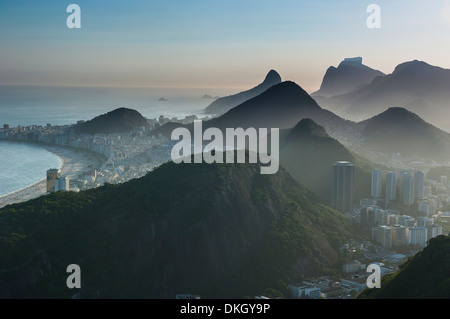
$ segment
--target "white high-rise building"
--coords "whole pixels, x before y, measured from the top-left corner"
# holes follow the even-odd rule
[[[69,191],[69,181],[68,177],[60,177],[55,179],[55,192],[60,191]]]
[[[394,225],[393,227],[392,225],[393,234],[392,232],[393,246],[400,246],[407,245],[408,243],[408,228],[404,226],[398,225]]]
[[[393,232],[391,227],[384,225],[383,225],[375,227],[374,236],[377,243],[378,243],[385,248],[392,248],[392,236]]]
[[[442,226],[441,226],[434,224],[431,228],[431,237],[433,238],[437,236],[442,235],[443,231]]]
[[[387,224],[390,225],[394,225],[398,224],[398,219],[399,215],[395,214],[389,214],[387,217]]]
[[[414,218],[410,216],[406,215],[402,215],[398,217],[398,224],[406,227],[410,227],[415,226],[415,222],[416,223]]]
[[[417,220],[417,226],[423,226],[427,227],[428,226],[432,226],[434,224],[434,220],[435,219],[426,217],[422,217]]]
[[[388,223],[388,217],[389,213],[387,211],[383,210],[378,210],[377,213],[377,224],[380,225],[387,225]]]
[[[447,187],[448,185],[448,180],[447,176],[441,176],[440,179],[441,184]]]
[[[432,206],[430,202],[425,200],[426,201],[421,201],[418,205],[418,211],[424,213],[428,216],[430,216],[432,210]]]
[[[391,172],[389,172],[386,176],[386,200],[396,200],[396,178],[395,173]]]
[[[411,175],[407,174],[403,174],[402,176],[401,185],[402,190],[401,188],[402,201],[404,205],[410,205],[414,204],[414,199],[415,201],[414,194],[414,179]]]
[[[421,247],[425,247],[427,243],[427,239],[428,234],[427,227],[423,226],[415,226],[409,228],[409,241],[408,239],[409,244],[416,245]]]
[[[381,171],[377,169],[372,172],[371,189],[371,196],[377,198],[381,197],[382,183],[382,175]]]
[[[48,170],[47,171],[47,192],[54,192],[55,190],[55,183],[56,179],[60,177],[60,172],[62,172],[58,169],[50,169]]]

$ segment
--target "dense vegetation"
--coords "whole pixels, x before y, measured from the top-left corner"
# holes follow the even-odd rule
[[[257,164],[179,164],[167,163],[144,177],[119,185],[110,185],[80,193],[55,193],[24,203],[7,206],[0,211],[0,297],[12,297],[67,298],[76,293],[65,286],[68,264],[79,264],[82,270],[82,283],[81,296],[85,298],[173,298],[176,293],[198,293],[206,297],[243,297],[269,291],[276,294],[287,294],[286,285],[293,277],[319,275],[327,272],[338,259],[336,251],[339,245],[351,237],[350,224],[341,214],[326,206],[307,190],[301,187],[282,169],[275,175],[261,176]]]
[[[119,108],[112,111],[102,115],[98,116],[93,119],[83,123],[75,125],[74,130],[79,134],[94,134],[101,133],[106,134],[115,133],[128,132],[135,128],[143,126],[147,126],[147,120],[137,111],[132,109],[124,108]]]
[[[431,159],[439,163],[444,162],[450,152],[450,134],[441,130],[426,122],[420,117],[404,108],[396,107],[391,107],[386,111],[358,124],[362,129],[360,138],[362,148],[375,152],[380,152],[390,154],[400,153],[402,157],[416,160]]]
[[[354,197],[355,201],[370,196],[371,176],[371,172],[374,168],[374,165],[363,160],[349,151],[338,141],[330,137],[326,132],[324,128],[310,119],[303,119],[292,129],[282,134],[281,139],[280,162],[298,182],[305,186],[316,194],[327,203],[331,203],[331,186],[333,166],[337,161],[347,161],[352,162],[355,166]]]
[[[383,277],[381,284],[381,289],[365,289],[358,298],[395,299],[433,299],[442,298],[446,299],[450,298],[450,237],[442,235],[430,240],[428,246],[411,258],[402,266],[400,271],[394,274]]]

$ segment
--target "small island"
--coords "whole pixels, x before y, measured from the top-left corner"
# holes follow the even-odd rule
[[[202,99],[211,99],[215,100],[221,98],[217,96],[214,97],[210,95],[206,94],[202,96]]]

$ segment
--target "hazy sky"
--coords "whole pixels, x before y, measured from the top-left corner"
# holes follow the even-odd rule
[[[365,64],[389,74],[398,63],[416,59],[423,60],[434,65],[450,68],[450,0],[387,0],[383,1],[343,0],[317,1],[289,0],[108,0],[0,0],[0,84],[50,85],[231,88],[244,89],[259,83],[271,68],[277,70],[284,80],[293,80],[310,92],[318,89],[326,69],[331,65],[337,65],[345,57],[363,56]],[[382,29],[369,29],[366,24],[367,6],[372,3],[380,5]],[[81,29],[68,29],[66,8],[73,2],[81,7]]]

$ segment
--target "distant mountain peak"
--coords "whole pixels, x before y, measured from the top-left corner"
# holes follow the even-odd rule
[[[411,112],[410,111],[403,107],[389,107],[385,112],[385,113],[389,113],[404,114],[415,114]]]
[[[301,86],[296,83],[292,81],[284,81],[279,84],[271,88],[274,90],[283,90],[290,91],[293,93],[297,93],[308,94]]]
[[[410,118],[414,118],[418,120],[423,121],[418,115],[402,107],[390,107],[385,111],[376,116],[376,117],[387,118],[398,120],[402,120],[400,119],[405,117]]]
[[[320,109],[320,107],[315,101],[301,86],[296,83],[292,81],[285,81],[273,86],[258,97],[256,98],[261,98],[263,100],[269,98],[276,98],[280,101],[289,101],[295,104],[307,106],[314,109]]]
[[[309,118],[306,118],[299,121],[297,125],[291,130],[287,138],[288,141],[294,141],[300,138],[311,137],[329,137],[325,129]]]
[[[363,58],[361,57],[354,57],[352,58],[344,58],[344,59],[340,64],[340,65],[344,64],[348,64],[348,63],[357,65],[361,65],[362,64]]]
[[[313,98],[302,88],[294,82],[290,81],[285,81],[281,83],[273,86],[261,94],[241,104],[219,117],[210,121],[209,124],[218,127],[241,127],[276,128],[285,129],[294,127],[302,118],[310,118],[326,128],[327,130],[345,125],[345,121],[329,111],[321,108]]]
[[[327,69],[320,88],[318,91],[313,93],[314,96],[321,96],[326,98],[347,93],[365,84],[369,84],[373,79],[379,76],[384,76],[385,74],[380,71],[371,68],[363,64],[362,65],[363,57],[353,57],[351,58],[345,58],[337,67],[331,66]]]
[[[433,66],[423,61],[416,60],[412,60],[412,61],[405,62],[398,65],[395,69],[393,73],[393,75],[405,74],[409,75],[414,72],[420,72],[429,70],[440,69],[439,67]]]
[[[276,84],[281,83],[282,80],[280,75],[279,74],[279,73],[272,69],[271,69],[266,76],[263,82],[264,83],[268,83],[268,82]]]
[[[219,98],[213,102],[205,108],[204,113],[209,114],[223,114],[235,107],[259,95],[265,91],[273,86],[278,84],[282,82],[281,76],[274,70],[272,68],[267,74],[263,82],[249,90],[225,97]]]
[[[284,81],[279,84],[273,87],[273,88],[282,89],[287,91],[293,93],[301,95],[305,95],[309,98],[314,101],[315,100],[311,98],[309,93],[304,90],[300,85],[295,82],[291,81]],[[313,103],[316,104],[318,103]]]
[[[410,160],[416,160],[431,159],[439,163],[448,158],[450,151],[450,134],[445,132],[430,124],[416,114],[402,107],[391,107],[383,112],[358,124],[361,128],[360,140],[363,148],[376,152],[387,153],[399,153],[404,158]]]
[[[101,115],[81,124],[75,125],[75,130],[80,134],[94,134],[99,133],[106,134],[128,132],[135,128],[147,125],[147,121],[137,110],[122,107]]]
[[[384,127],[386,125],[393,125],[399,128],[401,126],[405,126],[406,129],[411,126],[418,125],[429,125],[421,117],[405,108],[401,107],[390,107],[385,111],[366,120],[361,122],[365,124],[370,122],[371,130],[375,130],[380,127]]]
[[[385,111],[386,106],[400,106],[416,113],[428,122],[450,132],[450,110],[449,106],[450,94],[450,70],[416,59],[398,64],[392,73],[385,76],[376,77],[369,83],[358,87],[353,90],[343,94],[332,96],[315,96],[316,101],[323,107],[329,109],[350,120],[359,121]]]

